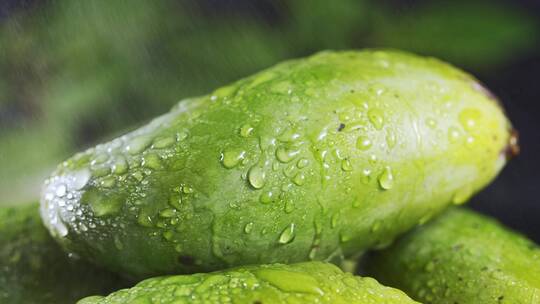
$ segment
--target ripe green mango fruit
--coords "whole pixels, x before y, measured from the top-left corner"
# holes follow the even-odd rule
[[[106,297],[96,296],[90,297],[80,300],[79,304],[155,303],[167,304],[188,303],[244,303],[249,304],[278,303],[357,303],[361,304],[398,303],[419,303],[412,300],[401,291],[380,285],[377,281],[371,278],[364,278],[345,273],[335,266],[331,264],[320,262],[306,262],[290,265],[279,264],[267,265],[246,266],[219,272],[159,277],[148,279],[129,289],[117,291]]]
[[[437,60],[395,51],[369,51],[323,52],[307,58],[284,62],[205,96],[184,100],[169,112],[137,130],[78,154],[61,164],[45,183],[42,195],[42,217],[52,233],[67,249],[117,272],[140,278],[163,274],[205,272],[248,264],[289,263],[310,260],[338,261],[342,256],[348,257],[368,248],[384,246],[395,237],[440,211],[453,202],[459,205],[492,180],[505,163],[508,148],[516,146],[510,124],[492,96],[471,76]]]
[[[366,262],[367,272],[386,284],[400,288],[412,297],[426,303],[454,304],[501,303],[523,304],[540,303],[540,247],[523,236],[504,227],[495,220],[469,210],[456,208],[448,211],[428,224],[409,233],[383,252],[374,252]]]
[[[25,206],[15,207],[0,207],[0,303],[49,304],[69,304],[73,303],[82,297],[98,293],[105,294],[127,285],[126,282],[120,279],[116,275],[97,268],[85,262],[69,257],[51,237],[41,222],[38,205],[33,203]]]

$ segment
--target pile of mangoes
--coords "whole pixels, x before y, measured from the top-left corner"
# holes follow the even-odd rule
[[[10,303],[74,303],[84,304],[143,303],[416,303],[540,303],[540,251],[534,243],[483,216],[454,205],[461,205],[493,180],[509,158],[518,152],[517,136],[495,97],[471,76],[443,62],[397,51],[368,50],[358,51],[322,52],[304,59],[287,61],[203,96],[183,100],[169,112],[135,131],[77,154],[60,165],[43,186],[40,211],[45,228],[39,224],[37,206],[0,210],[0,300]],[[344,272],[334,265],[347,270],[356,269],[402,291]]]

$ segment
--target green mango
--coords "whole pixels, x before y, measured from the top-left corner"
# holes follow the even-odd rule
[[[385,251],[371,253],[365,263],[368,273],[386,284],[400,288],[412,297],[427,303],[450,304],[506,303],[519,304],[540,303],[540,247],[523,236],[504,227],[495,220],[469,210],[456,208],[448,211],[428,224],[409,233]]]
[[[0,303],[49,304],[69,304],[73,303],[82,297],[98,293],[105,294],[124,286],[126,282],[120,279],[116,275],[100,269],[80,260],[68,256],[51,237],[41,222],[37,203],[18,207],[0,207]]]
[[[471,76],[438,60],[395,51],[368,51],[323,52],[307,58],[288,61],[203,96],[182,101],[171,111],[137,130],[78,154],[61,164],[45,183],[42,195],[42,217],[52,233],[67,249],[119,273],[139,278],[165,274],[203,272],[250,264],[290,263],[311,260],[337,261],[366,249],[388,245],[394,237],[425,221],[452,203],[460,204],[491,181],[505,164],[507,152],[516,146],[509,122],[492,96]]]
[[[396,303],[419,303],[412,300],[401,291],[380,285],[377,281],[371,278],[364,278],[345,273],[335,266],[331,264],[320,262],[306,262],[289,265],[280,264],[248,266],[217,272],[159,277],[148,279],[131,288],[118,291],[106,297],[98,296],[89,297],[81,300],[77,304],[158,303],[164,304],[197,303],[243,303],[250,304],[277,303],[357,303],[361,304]]]

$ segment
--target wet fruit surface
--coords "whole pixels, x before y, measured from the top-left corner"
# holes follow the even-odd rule
[[[460,304],[487,303],[540,303],[540,248],[535,244],[521,235],[507,229],[492,219],[469,210],[456,208],[448,211],[424,226],[412,231],[386,250],[373,253],[365,264],[368,269],[367,273],[374,276],[382,282],[401,289],[414,298],[425,303]]]
[[[474,78],[442,62],[395,51],[325,52],[303,59],[286,62],[203,96],[182,101],[169,113],[159,117],[140,129],[76,155],[60,165],[44,185],[41,203],[42,216],[51,232],[67,249],[118,272],[141,278],[162,274],[217,270],[238,265],[275,262],[286,263],[310,260],[338,260],[365,249],[388,245],[395,236],[428,219],[452,203],[460,204],[493,179],[504,164],[510,126],[498,105],[479,88]]]
[[[374,279],[357,277],[348,273],[344,273],[334,265],[318,262],[310,262],[290,265],[275,264],[243,267],[214,273],[161,277],[146,280],[129,289],[122,290],[105,297],[95,296],[81,300],[77,304],[158,303],[164,304],[181,303],[244,303],[248,304],[259,303],[360,303],[364,304],[399,303],[416,303],[400,291],[380,285]]]

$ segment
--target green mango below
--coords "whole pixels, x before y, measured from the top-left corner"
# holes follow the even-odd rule
[[[523,236],[504,227],[493,219],[469,210],[456,208],[448,211],[425,226],[420,227],[406,235],[392,246],[381,252],[374,252],[366,262],[367,272],[383,282],[402,289],[415,299],[429,303],[449,304],[506,303],[519,304],[540,303],[540,247]]]
[[[203,303],[271,304],[290,303],[351,303],[366,304],[417,303],[398,290],[380,285],[376,280],[369,278],[362,278],[342,271],[334,265],[320,262],[306,262],[290,265],[277,264],[269,265],[247,266],[228,270],[204,274],[183,275],[160,277],[148,279],[131,288],[118,291],[106,297],[94,296],[80,300],[77,304],[162,303],[160,304]]]

